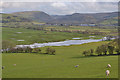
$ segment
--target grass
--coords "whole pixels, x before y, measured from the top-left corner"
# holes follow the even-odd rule
[[[83,35],[84,34],[74,33],[60,32],[43,31],[35,30],[26,29],[20,28],[2,28],[2,39],[4,40],[8,40],[13,42],[17,44],[26,44],[41,43],[52,42],[59,41],[63,41],[69,39],[71,39],[77,37],[82,37],[82,39],[88,39],[90,35],[85,34]],[[102,36],[96,36],[96,38],[102,38]],[[18,40],[25,40],[23,41],[16,41]],[[94,36],[93,34],[92,36]],[[19,33],[20,32],[22,33]]]
[[[113,26],[111,27],[111,26],[101,26],[101,27],[100,26],[97,27],[96,25],[95,27],[90,27],[90,26],[69,26],[69,27],[61,26],[60,28],[59,26],[52,26],[50,27],[50,26],[46,27],[46,29],[50,30],[50,29],[56,29],[56,30],[68,30],[68,31],[88,31],[88,32],[92,32],[93,34],[94,32],[103,32],[103,33],[106,33],[107,35],[112,35],[113,36],[117,35],[117,28],[114,28]],[[115,27],[117,27],[116,25]],[[99,28],[100,27],[100,28]]]
[[[117,78],[118,76],[118,56],[108,56],[90,57],[83,57],[82,55],[82,51],[90,49],[94,49],[98,46],[102,44],[109,43],[106,41],[102,41],[104,42],[98,42],[88,43],[80,45],[63,46],[59,47],[52,47],[56,49],[56,55],[47,55],[31,53],[12,53],[2,54],[3,62],[3,66],[5,66],[5,69],[3,69],[3,78],[106,78],[106,76],[105,73],[107,64],[111,64],[112,66],[110,69],[110,76],[108,77],[107,78]],[[46,47],[42,47],[42,52],[45,52]],[[79,67],[75,68],[75,65],[79,65]],[[18,64],[15,66],[13,66],[13,64]]]

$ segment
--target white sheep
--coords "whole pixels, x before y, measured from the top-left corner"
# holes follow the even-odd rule
[[[2,80],[1,77],[0,80]]]
[[[12,64],[15,66],[16,66],[16,64]]]
[[[109,70],[106,70],[106,75],[109,76],[110,72]]]
[[[109,68],[111,68],[111,65],[109,64],[106,66]]]

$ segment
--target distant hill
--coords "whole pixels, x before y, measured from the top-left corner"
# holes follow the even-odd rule
[[[107,19],[100,22],[99,23],[99,24],[104,25],[114,25],[118,24],[118,17],[112,17],[114,18]]]
[[[34,21],[43,22],[47,22],[52,19],[52,17],[46,13],[41,11],[26,11],[24,12],[17,12],[12,14],[14,15],[24,17],[30,19]]]
[[[22,22],[26,21],[30,21],[41,22],[51,24],[92,24],[107,25],[117,25],[118,22],[116,21],[118,21],[117,16],[118,18],[118,14],[117,12],[105,13],[86,13],[88,14],[84,13],[80,14],[82,13],[76,13],[69,15],[50,15],[44,12],[40,11],[25,11],[23,12],[18,12],[10,14],[4,14],[3,18],[3,22],[10,21],[8,20],[13,21],[24,21]]]
[[[2,14],[2,21],[0,21],[0,22],[4,23],[15,22],[30,22],[31,20],[26,18],[17,16],[10,14]]]
[[[85,14],[75,13],[70,15],[60,16],[53,16],[54,18],[54,20],[49,22],[50,23],[60,23],[73,24],[91,24],[92,23],[97,24],[103,22],[105,20],[107,20],[112,19],[118,16],[118,13],[116,12],[112,12],[114,13],[97,13]]]

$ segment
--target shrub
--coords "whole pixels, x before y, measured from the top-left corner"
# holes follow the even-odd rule
[[[56,50],[51,48],[46,48],[46,53],[51,55],[55,55]]]
[[[33,52],[37,53],[41,53],[41,49],[39,48],[35,48],[34,47]]]

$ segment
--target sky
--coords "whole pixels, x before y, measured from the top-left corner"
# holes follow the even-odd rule
[[[72,0],[67,1],[63,0],[59,1],[51,0],[47,1],[43,0],[45,1],[38,0],[40,1],[34,1],[36,0],[32,1],[32,0],[27,1],[23,0],[25,1],[11,0],[5,0],[1,2],[0,3],[0,11],[4,13],[22,12],[23,11],[42,11],[47,13],[51,15],[64,15],[76,13],[98,13],[109,12],[113,12],[118,11],[118,0],[106,0],[104,1],[100,0],[102,1],[98,0],[84,0],[84,2],[83,2],[79,0],[75,1],[76,0],[72,1]]]

